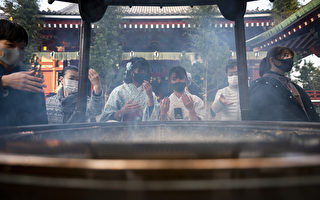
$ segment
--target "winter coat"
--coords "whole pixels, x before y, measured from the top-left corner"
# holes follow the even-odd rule
[[[295,84],[294,84],[300,94],[303,103],[309,118],[309,120],[304,111],[296,98],[292,94],[280,81],[275,78],[271,77],[263,77],[254,81],[250,88],[250,106],[249,119],[252,120],[279,121],[310,121],[314,122],[319,121],[319,116],[316,112],[314,107],[309,97],[302,88]]]
[[[46,112],[45,100],[44,93],[36,93],[19,90],[9,87],[4,87],[0,86],[0,126],[19,126],[23,125],[44,124],[48,123]],[[10,74],[21,71],[19,67],[17,67],[10,72],[6,71],[4,67],[0,63],[0,74],[1,76]]]
[[[69,95],[65,98],[63,92],[64,91],[63,87],[58,90],[57,94],[47,99],[46,106],[47,104],[47,112],[49,123],[70,123],[79,122],[75,117],[75,112],[77,100],[77,94],[73,94]],[[97,95],[93,93],[91,96],[87,98],[87,104],[86,119],[93,119],[100,114],[101,114],[103,106],[103,94]]]

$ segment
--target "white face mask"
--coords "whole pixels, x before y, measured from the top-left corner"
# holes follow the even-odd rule
[[[78,81],[76,80],[65,79],[63,87],[64,87],[65,91],[69,94],[77,93],[78,91]]]
[[[1,48],[0,46],[0,51],[2,51],[3,52],[1,56],[0,55],[0,60],[1,60],[5,63],[10,66],[15,66],[15,65],[19,64],[21,52],[16,48]]]
[[[232,76],[228,76],[228,80],[229,86],[233,87],[238,86],[238,76],[236,75]]]

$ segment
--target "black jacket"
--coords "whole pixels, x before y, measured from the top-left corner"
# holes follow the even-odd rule
[[[48,123],[46,112],[45,100],[44,93],[33,93],[14,89],[10,87],[4,87],[0,86],[0,126],[12,126],[25,125],[40,124],[44,124]],[[12,72],[7,72],[0,63],[0,75],[7,75],[16,72],[20,71],[19,67],[15,68]]]
[[[284,85],[278,80],[274,78],[270,77],[263,77],[253,82],[250,88],[250,108],[249,119],[252,120],[279,121],[309,121],[306,115],[298,101]],[[305,107],[307,113],[311,122],[319,121],[319,116],[316,112],[312,103],[309,97],[302,88],[295,84],[294,84],[301,96],[302,101]]]

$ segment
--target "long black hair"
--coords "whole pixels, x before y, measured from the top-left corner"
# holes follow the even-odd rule
[[[259,74],[262,78],[263,75],[271,70],[270,58],[279,59],[282,54],[287,51],[291,53],[294,57],[294,53],[290,48],[286,47],[277,46],[272,48],[268,51],[268,52],[266,57],[261,60],[259,70]]]
[[[126,69],[125,73],[124,82],[128,84],[128,83],[132,83],[132,72],[137,68],[138,68],[140,72],[140,70],[144,70],[150,77],[151,75],[151,69],[149,64],[144,58],[140,57],[134,57],[128,61],[126,65]]]

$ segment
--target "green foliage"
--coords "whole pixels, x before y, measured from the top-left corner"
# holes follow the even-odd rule
[[[205,93],[204,96],[212,90],[216,89],[219,85],[223,83],[225,78],[225,66],[231,56],[229,48],[225,43],[219,40],[217,31],[214,27],[214,23],[216,19],[213,17],[220,14],[216,6],[200,6],[193,8],[191,23],[196,24],[197,28],[193,29],[188,33],[191,42],[192,50],[198,57],[198,58],[190,71],[192,75],[196,81],[198,85],[202,82]]]
[[[123,69],[119,69],[122,59],[122,48],[119,42],[120,29],[119,26],[122,15],[121,8],[117,7],[108,7],[106,13],[102,19],[95,24],[99,27],[95,29],[94,28],[93,39],[90,54],[90,66],[96,70],[99,74],[102,81],[103,86],[107,89],[112,88],[122,83],[123,77]]]
[[[320,90],[320,71],[319,67],[314,66],[314,62],[313,64],[310,60],[309,62],[305,61],[304,61],[303,65],[298,68],[295,69],[300,73],[300,75],[296,77],[300,83],[302,83],[303,88],[306,90]]]
[[[40,46],[40,39],[39,35],[40,27],[37,25],[41,23],[39,19],[39,1],[37,0],[4,0],[3,6],[1,7],[0,8],[9,18],[12,17],[13,21],[14,22],[19,24],[25,28],[28,34],[29,38],[29,42],[28,47],[26,50],[26,55],[23,64],[31,66],[30,65],[30,61],[32,57],[32,52],[38,51],[38,47]]]
[[[272,12],[272,16],[274,20],[274,23],[277,24],[281,23],[283,20],[287,18],[298,10],[300,5],[299,4],[298,0],[275,0],[273,4]]]
[[[225,71],[225,66],[231,55],[228,46],[220,41],[219,40],[215,32],[211,31],[208,29],[203,29],[194,35],[192,42],[193,47],[195,52],[197,52],[203,61],[202,64],[206,67],[205,65],[208,65],[208,85],[215,85],[216,83],[223,82]]]

